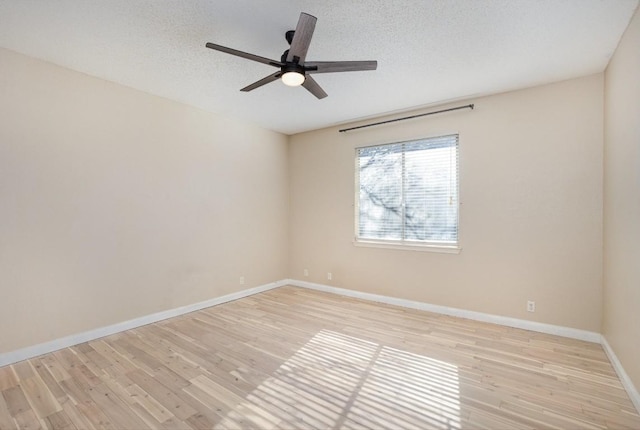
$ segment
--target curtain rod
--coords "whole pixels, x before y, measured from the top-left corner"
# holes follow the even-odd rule
[[[384,121],[368,124],[347,128],[338,130],[341,132],[346,132],[358,129],[370,127],[389,123],[411,119],[419,117],[425,116],[447,112],[452,111],[463,109],[474,109],[474,104],[470,104],[468,105],[455,107],[432,112],[403,117]]]

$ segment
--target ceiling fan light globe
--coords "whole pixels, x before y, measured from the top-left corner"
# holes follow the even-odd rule
[[[295,86],[300,86],[305,81],[305,77],[303,74],[296,72],[287,72],[282,75],[282,81],[285,85],[294,87]]]

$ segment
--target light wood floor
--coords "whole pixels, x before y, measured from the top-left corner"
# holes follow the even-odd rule
[[[379,304],[291,287],[282,288],[73,347],[0,369],[0,429],[58,428],[62,429],[269,428],[297,429],[312,428],[518,429],[545,428],[584,429],[623,428],[640,429],[640,420],[600,345]]]

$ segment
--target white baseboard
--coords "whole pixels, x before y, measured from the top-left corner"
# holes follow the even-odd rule
[[[209,307],[232,301],[289,284],[286,280],[271,283],[233,293],[201,302],[151,314],[130,320],[76,334],[9,352],[0,354],[0,367],[35,357],[85,342],[91,341],[96,339],[177,316],[196,311]]]
[[[638,412],[640,412],[640,395],[604,336],[598,333],[572,328],[471,311],[404,299],[362,292],[292,279],[285,279],[201,302],[164,311],[88,331],[13,351],[0,354],[0,367],[35,357],[61,349],[124,331],[239,299],[283,286],[289,285],[326,292],[414,309],[470,319],[582,340],[601,344]]]
[[[513,318],[455,308],[381,295],[340,288],[298,280],[291,279],[287,282],[290,285],[332,293],[367,300],[420,310],[453,316],[512,327],[561,336],[600,344],[601,337],[599,333],[567,327],[548,324]]]
[[[636,409],[640,414],[640,394],[624,369],[618,358],[604,336],[603,334],[601,337],[601,343],[605,352],[606,353],[622,383]]]

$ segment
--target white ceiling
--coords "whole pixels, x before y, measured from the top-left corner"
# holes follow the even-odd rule
[[[98,77],[224,115],[238,117],[279,132],[292,134],[358,119],[476,95],[494,93],[603,72],[637,5],[637,0],[213,0],[0,0],[0,46]],[[306,61],[378,60],[378,70],[316,75],[316,80],[330,96],[320,101],[302,88],[288,88],[278,81],[244,94],[239,89],[275,71],[269,66],[204,48],[208,41],[277,60],[288,46],[283,33],[295,28],[300,12],[304,11],[319,18]]]

